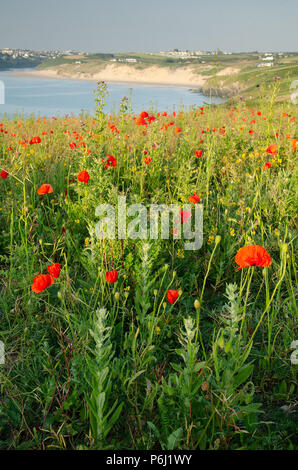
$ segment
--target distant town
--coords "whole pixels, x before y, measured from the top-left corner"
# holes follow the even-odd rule
[[[30,59],[28,58],[36,59],[34,58],[49,59],[53,59],[58,57],[65,56],[69,55],[69,56],[78,54],[78,52],[67,50],[63,51],[57,50],[50,51],[52,50],[37,51],[25,49],[26,50],[20,49],[14,49],[4,48],[0,50],[1,60],[7,60],[21,58]]]
[[[231,55],[234,53],[219,50],[213,51],[202,51],[198,50],[192,51],[179,51],[177,48],[172,51],[159,51],[159,55],[166,57],[170,57],[184,59],[184,60],[196,58],[203,56],[218,55],[216,56],[227,55]],[[284,52],[272,53],[260,53],[257,51],[251,54],[259,54],[260,63],[255,65],[259,67],[268,66],[274,66],[274,58],[287,57]],[[201,63],[205,63],[202,60]]]
[[[4,48],[0,50],[0,70],[6,70],[12,68],[24,68],[35,67],[45,61],[61,57],[70,56],[77,54],[77,52],[67,50],[63,51],[54,50],[52,51],[44,50],[46,51],[37,51],[25,49],[16,49]]]
[[[73,50],[43,50],[39,51],[27,49],[2,48],[0,51],[0,71],[12,69],[22,69],[40,67],[44,68],[62,66],[63,64],[77,67],[73,72],[78,76],[89,72],[88,65],[92,62],[92,67],[106,64],[110,62],[141,66],[142,67],[151,65],[166,66],[166,67],[194,65],[205,67],[215,67],[221,64],[239,65],[239,61],[252,67],[265,68],[277,66],[288,57],[297,56],[297,53],[287,52],[261,52],[257,51],[246,53],[229,52],[218,49],[213,51],[193,50],[180,50],[176,48],[172,50],[161,50],[158,52],[150,52],[144,53],[140,52],[120,53],[89,53]]]

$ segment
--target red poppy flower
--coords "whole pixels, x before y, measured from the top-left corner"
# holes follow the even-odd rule
[[[150,157],[146,157],[144,160],[145,164],[147,165],[151,162],[152,158],[149,156]]]
[[[167,300],[170,301],[168,302],[172,304],[177,300],[179,293],[179,291],[177,290],[168,290],[167,293]]]
[[[54,278],[58,278],[60,274],[61,268],[61,264],[57,263],[56,263],[47,267],[47,269],[48,273],[54,277]]]
[[[278,152],[277,151],[277,146],[276,144],[272,144],[266,149],[266,153],[269,153],[273,155],[274,156],[276,156]]]
[[[295,150],[297,149],[297,145],[298,139],[294,139],[291,141],[291,145],[294,151]]]
[[[149,117],[149,115],[146,111],[142,111],[139,115],[139,117],[144,118],[142,119],[147,118]]]
[[[202,150],[196,150],[195,153],[196,157],[200,158],[202,155]]]
[[[108,167],[116,167],[117,163],[117,161],[115,157],[111,155],[107,155],[108,158],[106,163],[105,165],[106,169]]]
[[[2,179],[6,179],[8,175],[8,172],[4,170],[2,170],[0,174],[0,176]]]
[[[85,170],[84,170],[80,172],[77,176],[78,181],[82,182],[87,183],[90,177],[87,171]]]
[[[29,143],[32,145],[33,144],[37,144],[41,142],[41,139],[38,135],[37,137],[33,137],[30,141]]]
[[[49,184],[44,184],[42,185],[38,188],[37,193],[40,195],[51,193],[53,193],[53,189],[51,185]]]
[[[264,169],[269,169],[272,165],[272,163],[270,162],[266,162],[264,165]]]
[[[176,127],[174,132],[177,134],[182,132],[182,131],[180,127]]]
[[[147,125],[147,123],[144,118],[140,117],[136,120],[136,125]]]
[[[192,214],[191,211],[183,210],[181,210],[180,213],[180,222],[182,225],[185,221],[186,223],[188,219],[191,218]],[[176,223],[179,223],[179,219],[177,219]]]
[[[256,266],[263,267],[271,265],[271,258],[269,254],[266,249],[261,246],[257,245],[247,245],[249,246],[242,247],[237,253],[235,257],[235,261],[239,266],[238,270],[250,266]]]
[[[33,283],[31,288],[35,293],[39,293],[41,292],[54,283],[54,277],[49,274],[40,274],[34,278]]]
[[[189,202],[196,204],[196,203],[200,202],[200,200],[199,196],[197,196],[194,192],[194,195],[193,196],[189,196],[188,198]]]
[[[117,270],[114,270],[106,272],[105,280],[110,283],[112,283],[116,282],[118,277],[118,273]]]

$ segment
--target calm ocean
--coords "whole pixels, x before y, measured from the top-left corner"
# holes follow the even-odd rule
[[[5,112],[10,118],[15,114],[26,116],[34,114],[36,116],[49,116],[78,115],[83,111],[94,112],[94,90],[96,86],[95,82],[46,78],[25,77],[16,75],[14,71],[0,72],[0,86],[4,84],[5,90],[5,103],[0,105],[0,116],[4,116]],[[162,85],[158,86],[108,82],[108,89],[109,94],[105,110],[109,112],[118,110],[120,101],[124,96],[131,97],[132,108],[133,112],[138,113],[144,109],[156,111],[178,111],[180,107],[201,106],[205,103],[218,103],[223,101],[219,98],[210,98],[190,91],[188,87]]]

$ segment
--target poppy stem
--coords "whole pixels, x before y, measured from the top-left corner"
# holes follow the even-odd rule
[[[245,318],[246,316],[247,303],[250,289],[250,286],[252,279],[254,271],[254,266],[251,266],[247,269],[249,269],[248,276],[247,274],[248,281],[247,286],[245,299],[243,311],[242,316],[241,326],[240,328],[239,337],[241,337],[243,327]]]
[[[271,304],[274,298],[276,292],[283,280],[286,272],[286,257],[284,257],[283,261],[283,265],[282,274],[278,282],[275,287],[271,297],[264,310],[251,337],[249,342],[246,347],[244,351],[242,359],[242,363],[244,363],[248,355],[252,345],[253,339],[260,326],[265,315],[268,311]]]
[[[199,333],[200,337],[200,340],[202,348],[204,352],[205,357],[206,359],[206,356],[200,330],[199,331],[200,314],[203,297],[206,283],[209,273],[211,265],[212,260],[214,256],[216,249],[220,241],[220,239],[216,240],[215,245],[211,254],[208,264],[206,273],[204,279],[201,294],[199,301],[199,307],[197,310],[196,325],[196,329],[195,344],[197,343],[198,335]]]

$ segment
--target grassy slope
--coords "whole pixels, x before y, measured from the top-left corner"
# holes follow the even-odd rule
[[[295,388],[298,367],[290,363],[290,344],[297,336],[297,313],[294,290],[296,277],[294,256],[295,218],[295,152],[290,143],[297,130],[294,117],[297,108],[288,101],[275,104],[269,99],[259,101],[255,110],[240,102],[234,109],[227,104],[172,116],[160,116],[147,127],[137,126],[131,116],[114,115],[112,121],[120,133],[110,128],[105,117],[79,119],[4,121],[0,135],[0,168],[9,171],[8,179],[0,179],[1,258],[0,285],[1,339],[6,345],[6,365],[0,367],[0,448],[36,449],[95,448],[134,449],[178,449],[292,449],[295,445]],[[128,203],[188,203],[188,196],[196,192],[204,206],[204,242],[200,251],[186,252],[181,241],[152,242],[149,254],[144,243],[125,239],[122,250],[118,240],[102,241],[94,236],[93,229],[98,220],[94,210],[101,202],[116,203],[118,192],[126,194]],[[240,247],[251,243],[264,245],[273,259],[267,271],[259,268],[236,271],[235,254]],[[63,270],[53,286],[38,294],[31,291],[32,278],[45,271],[51,262],[60,262]],[[199,350],[194,349],[193,339],[185,340],[184,318],[198,319],[193,300],[201,297]],[[239,369],[239,362],[270,297],[275,292],[273,301],[255,336],[244,374]],[[110,431],[100,417],[110,410],[116,400],[125,405]],[[183,292],[175,305],[164,304],[167,289],[179,289]],[[105,281],[105,272],[113,267],[119,270],[118,283],[109,286]],[[230,291],[230,306],[225,296],[226,286],[234,283],[244,290],[233,299]],[[97,309],[102,307],[108,310],[105,320],[109,335],[105,341]],[[51,183],[55,193],[38,196],[37,189],[43,183]],[[117,166],[105,168],[102,159],[111,152],[117,159]],[[77,173],[85,168],[91,175],[87,184],[77,182]],[[41,144],[28,146],[24,140],[41,135]],[[278,146],[278,156],[266,153],[267,146],[274,143]],[[110,384],[97,373],[108,366]],[[236,328],[226,321],[232,307]],[[243,309],[246,313],[241,336],[238,330]],[[219,344],[220,331],[226,347],[231,336],[232,350]],[[148,167],[144,162],[144,148],[152,158]],[[69,148],[72,141],[78,144],[84,140],[86,147]],[[92,420],[90,403],[91,399],[97,416]],[[287,243],[288,257],[283,257],[283,243]],[[194,153],[199,147],[204,151],[200,159]],[[270,169],[263,169],[266,161],[273,163]],[[215,245],[216,235],[222,236],[219,244]],[[278,286],[286,262],[286,273]],[[176,125],[182,129],[181,133],[173,132]],[[102,437],[97,429],[107,432]]]
[[[258,94],[258,88],[261,86],[264,92],[273,81],[275,76],[279,76],[282,80],[279,89],[280,97],[289,98],[291,92],[290,89],[291,82],[298,78],[298,54],[293,54],[288,57],[276,58],[274,67],[262,68],[257,68],[256,64],[261,62],[259,55],[254,53],[248,54],[239,54],[212,56],[202,56],[197,59],[187,60],[168,58],[157,55],[153,55],[137,53],[130,53],[126,54],[114,54],[114,58],[137,58],[138,64],[125,64],[136,69],[145,69],[150,66],[155,66],[171,68],[191,67],[193,71],[207,77],[207,81],[202,90],[207,94],[211,88],[218,94],[227,94],[233,95],[238,94],[247,99],[254,99]],[[67,57],[45,62],[38,67],[42,69],[51,68],[57,68],[60,73],[95,73],[103,69],[106,65],[110,63],[111,56],[101,55],[82,56],[78,58],[82,63],[76,64],[77,59]],[[240,70],[239,72],[231,75],[218,76],[217,74],[223,70],[232,67]]]

